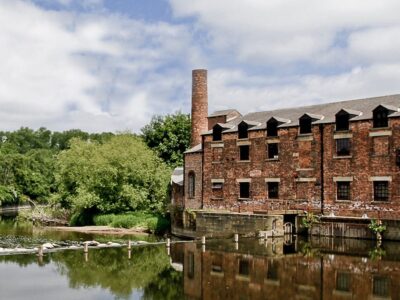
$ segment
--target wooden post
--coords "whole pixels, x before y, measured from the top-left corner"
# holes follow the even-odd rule
[[[131,250],[129,248],[128,253],[128,259],[131,259]]]
[[[201,241],[202,245],[205,245],[206,243],[206,237],[204,236],[202,236]]]
[[[237,243],[238,243],[239,239],[239,235],[236,233],[234,235],[234,242]]]
[[[239,246],[238,242],[235,242],[235,250],[239,250]]]
[[[43,245],[40,245],[38,248],[38,255],[39,257],[43,257]]]
[[[84,252],[84,256],[85,262],[88,262],[89,258],[88,260],[88,252]]]
[[[88,242],[84,242],[84,253],[88,253]]]
[[[130,251],[132,248],[132,244],[131,240],[128,240],[128,250]]]
[[[170,238],[167,238],[166,243],[166,247],[168,247],[169,248],[171,243],[170,240]]]

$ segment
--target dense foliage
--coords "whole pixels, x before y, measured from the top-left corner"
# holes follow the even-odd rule
[[[70,130],[62,132],[52,132],[42,127],[36,131],[28,128],[22,128],[16,131],[10,132],[0,131],[0,205],[4,205],[15,204],[28,201],[39,202],[45,202],[55,190],[55,186],[54,169],[57,158],[57,154],[62,150],[68,149],[69,145],[69,141],[73,138],[79,138],[83,140],[92,140],[103,142],[109,139],[112,135],[111,133],[93,134],[89,134],[79,130]]]
[[[173,167],[175,167],[183,164],[183,154],[188,148],[190,144],[190,128],[191,130],[190,115],[178,112],[174,114],[163,116],[154,116],[149,124],[142,128],[142,135],[145,142],[148,146],[156,151],[160,158],[164,160],[168,164]]]
[[[102,144],[93,142],[89,143],[78,139],[72,140],[69,150],[61,152],[56,163],[56,181],[58,193],[53,201],[80,214],[117,213],[129,211],[145,210],[162,213],[167,202],[170,170],[143,142],[141,138],[128,134],[122,134],[113,137],[108,141]]]

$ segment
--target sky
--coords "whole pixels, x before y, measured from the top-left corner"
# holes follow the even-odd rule
[[[235,107],[243,114],[248,112],[400,93],[400,0],[390,0],[202,0],[0,0],[0,130],[14,130],[24,126],[36,129],[40,127],[61,131],[76,128],[91,132],[124,131],[137,132],[155,116],[178,112],[190,113],[191,89],[191,69],[208,68],[209,112]]]

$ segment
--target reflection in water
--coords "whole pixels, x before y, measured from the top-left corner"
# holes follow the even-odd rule
[[[400,251],[398,243],[385,243],[384,248],[374,248],[374,242],[348,239],[314,239],[310,242],[295,241],[291,244],[285,244],[283,240],[270,241],[266,243],[262,240],[241,240],[237,251],[234,242],[228,241],[209,241],[205,249],[195,244],[180,244],[173,247],[172,255],[173,261],[182,263],[184,272],[184,293],[186,298],[191,299],[351,299],[400,299]]]

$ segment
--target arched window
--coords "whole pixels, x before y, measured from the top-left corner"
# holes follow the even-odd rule
[[[188,192],[189,198],[194,198],[195,196],[195,173],[192,171],[190,171],[188,177]]]
[[[213,141],[221,141],[222,139],[222,127],[218,124],[213,127]]]
[[[348,113],[346,111],[342,110],[338,112],[335,117],[336,119],[336,131],[345,131],[349,130],[349,121],[350,117]]]
[[[271,118],[267,123],[267,136],[269,137],[273,137],[278,136],[278,123],[275,119]]]
[[[373,127],[375,128],[388,127],[388,111],[386,108],[382,106],[378,106],[378,107],[374,109],[373,114]]]
[[[248,138],[248,127],[247,123],[243,122],[241,122],[238,126],[238,137],[239,139],[243,139]]]

